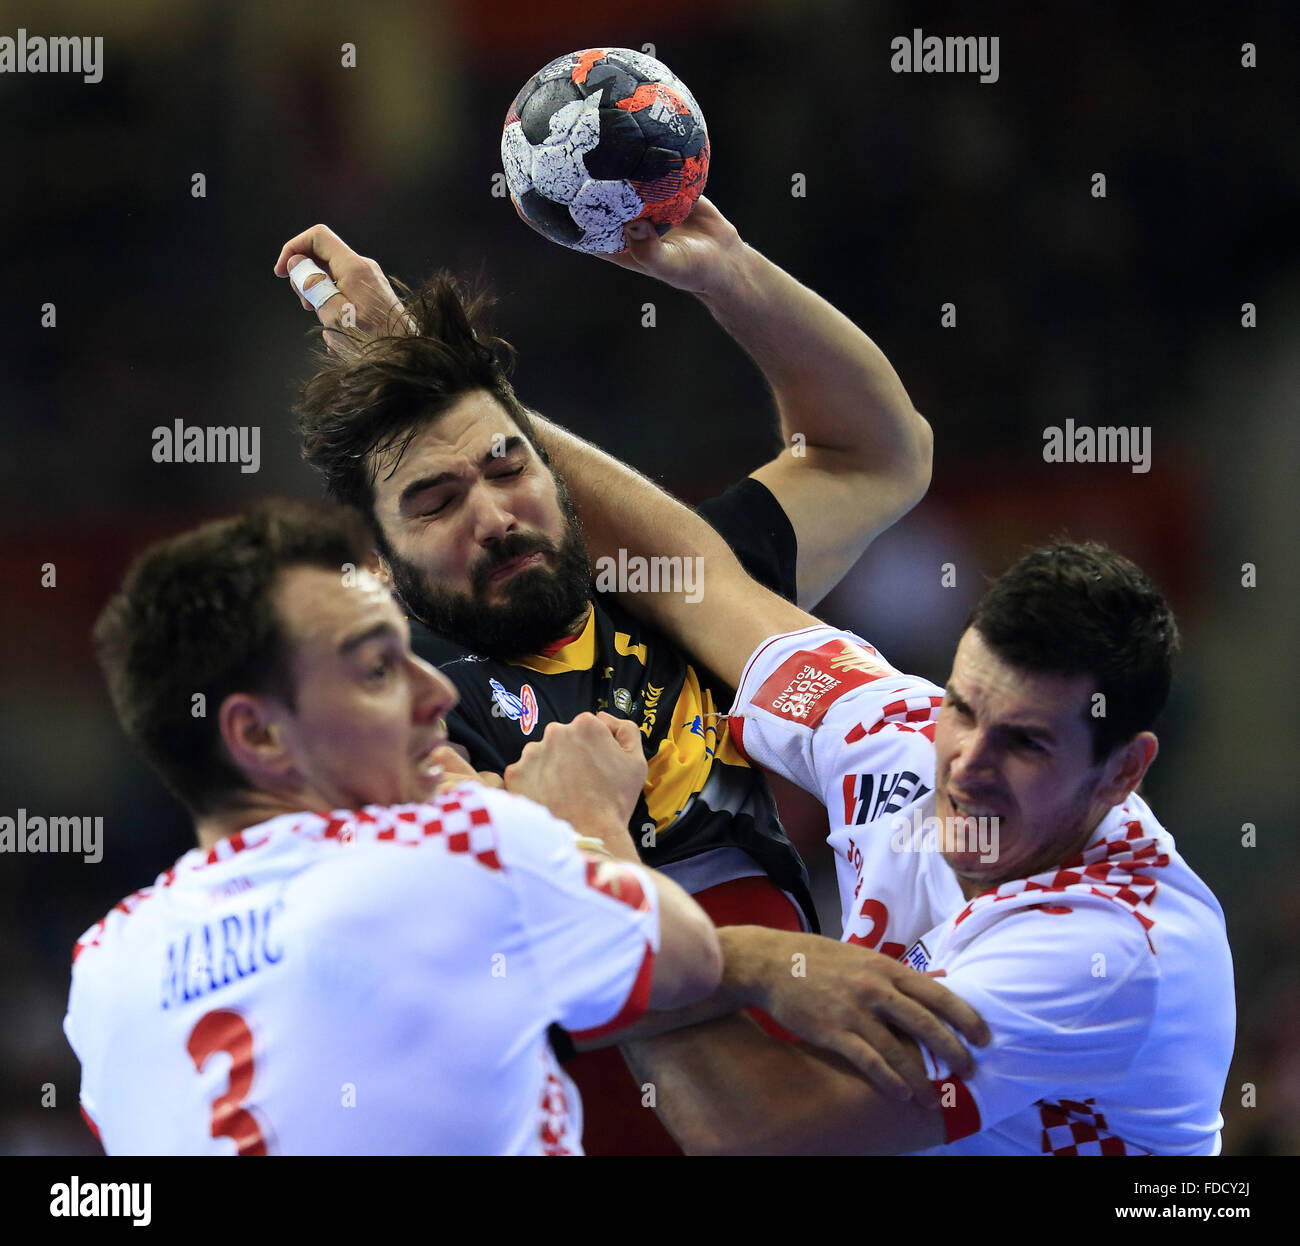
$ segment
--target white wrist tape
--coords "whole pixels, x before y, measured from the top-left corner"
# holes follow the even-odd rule
[[[317,310],[330,298],[341,292],[329,277],[328,273],[308,257],[290,271],[290,279],[301,295]],[[316,283],[309,289],[304,288],[306,280],[314,274],[320,274],[325,279]]]

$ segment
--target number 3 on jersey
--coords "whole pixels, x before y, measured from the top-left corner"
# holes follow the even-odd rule
[[[233,1139],[239,1156],[266,1156],[267,1146],[260,1124],[251,1112],[239,1106],[253,1084],[253,1036],[246,1022],[238,1013],[218,1009],[203,1016],[192,1030],[187,1043],[187,1050],[197,1071],[202,1072],[208,1058],[218,1052],[225,1052],[231,1056],[228,1089],[212,1103],[211,1137],[228,1137]]]

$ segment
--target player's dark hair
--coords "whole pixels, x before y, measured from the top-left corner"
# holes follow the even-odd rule
[[[319,351],[317,372],[306,382],[295,408],[303,457],[324,476],[327,492],[334,500],[358,510],[366,518],[383,552],[389,550],[374,515],[374,487],[381,464],[389,471],[395,470],[416,434],[465,395],[482,389],[496,399],[545,463],[548,458],[538,441],[527,410],[517,397],[507,375],[515,354],[508,342],[481,331],[481,322],[492,301],[486,293],[467,294],[450,273],[439,271],[414,295],[397,281],[393,283],[404,295],[405,326],[395,314],[390,332],[374,337],[330,329],[331,339],[347,338],[344,349]]]
[[[364,526],[356,515],[338,508],[269,499],[234,517],[214,521],[149,547],[130,566],[120,591],[106,605],[93,629],[95,648],[121,725],[177,797],[197,816],[226,807],[249,783],[231,761],[220,739],[219,706],[236,691],[274,696],[292,709],[296,705],[290,646],[271,596],[280,571],[299,564],[341,573],[346,563],[360,568],[370,548]]]
[[[1172,612],[1159,588],[1132,562],[1101,544],[1060,541],[1030,551],[987,587],[967,622],[1002,660],[1035,674],[1091,675],[1104,699],[1104,714],[1094,717],[1091,699],[1083,709],[1092,734],[1094,765],[1139,732],[1150,729],[1168,697],[1179,636]]]

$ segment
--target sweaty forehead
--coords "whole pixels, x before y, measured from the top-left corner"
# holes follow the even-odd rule
[[[1027,671],[1006,661],[986,643],[978,631],[972,627],[963,634],[954,659],[949,685],[964,701],[990,718],[1014,718],[1022,723],[1033,719],[1046,724],[1076,717],[1095,688],[1094,678],[1086,675],[1069,676]]]
[[[280,572],[273,594],[277,610],[296,649],[318,653],[335,650],[346,639],[370,626],[388,622],[401,629],[402,616],[386,587],[368,571],[341,568],[336,572],[319,567],[295,566]]]

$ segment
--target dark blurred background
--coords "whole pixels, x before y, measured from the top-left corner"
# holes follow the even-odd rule
[[[500,297],[496,328],[517,345],[520,396],[695,501],[719,490],[776,452],[775,417],[759,374],[693,299],[541,240],[492,191],[502,118],[517,88],[550,58],[579,47],[652,45],[701,101],[714,149],[707,193],[753,244],[845,311],[880,343],[936,432],[935,480],[927,499],[873,547],[822,610],[875,642],[897,664],[940,680],[980,584],[1029,544],[1061,532],[1110,542],[1156,576],[1179,613],[1186,649],[1146,796],[1225,907],[1238,972],[1239,1040],[1224,1102],[1228,1154],[1300,1151],[1300,984],[1296,969],[1295,717],[1298,248],[1297,22],[1292,5],[1130,8],[1065,2],[1012,8],[839,0],[660,0],[624,22],[594,1],[235,5],[206,0],[51,0],[0,6],[0,35],[102,35],[104,77],[0,74],[0,320],[0,531],[4,544],[1,814],[103,816],[104,860],[0,855],[0,1153],[94,1152],[77,1112],[77,1065],[61,1033],[72,942],[123,895],[149,883],[192,843],[187,819],[122,740],[92,660],[87,631],[139,545],[269,492],[315,497],[318,484],[299,460],[288,411],[309,362],[308,315],[270,270],[284,240],[319,220],[409,283],[440,265],[489,281]],[[1151,427],[1152,469],[1043,463],[1043,430],[1065,422]],[[922,32],[1000,37],[1000,78],[889,72],[891,38]],[[262,468],[154,463],[152,429],[174,422],[260,427]],[[839,926],[820,810],[786,790],[783,806],[816,874],[827,931]],[[657,304],[657,327],[640,327],[644,301]],[[940,327],[941,304],[956,304],[957,326]],[[958,585],[940,587],[940,564],[952,562]],[[356,44],[356,68],[341,67],[342,44]],[[1242,68],[1244,42],[1256,44],[1257,68]],[[1106,174],[1107,198],[1090,194],[1095,172]],[[1241,326],[1245,302],[1257,307],[1258,327]],[[1257,827],[1258,846],[1242,847],[1243,823]]]

